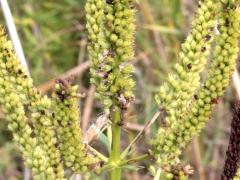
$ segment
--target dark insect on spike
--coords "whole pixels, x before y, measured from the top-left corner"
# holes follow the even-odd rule
[[[205,35],[205,40],[208,41],[212,38],[210,37],[212,36],[208,35],[206,37]]]
[[[44,110],[40,110],[40,112],[43,116],[44,115],[46,114]]]
[[[20,69],[19,68],[18,73],[19,75],[23,73],[24,72]]]
[[[200,2],[198,5],[198,8],[202,7],[201,6]]]
[[[202,47],[201,50],[201,52],[205,52],[206,51],[206,47]]]
[[[238,7],[234,4],[232,4],[230,7],[230,9],[234,10]]]
[[[155,162],[157,159],[155,157],[151,155],[149,160]]]
[[[121,121],[116,124],[119,126],[123,126],[125,123],[122,121]]]
[[[211,102],[213,104],[218,104],[218,100],[220,99],[216,98],[214,99],[212,99]]]
[[[106,0],[106,3],[109,4],[113,4],[114,0]]]
[[[228,18],[226,18],[225,22],[225,26],[228,27],[229,27],[229,25],[230,23]]]
[[[130,5],[129,3],[129,8],[131,9],[135,9],[134,3],[133,5],[131,2],[132,1],[129,1]]]
[[[103,167],[104,163],[103,161],[99,161],[101,162],[99,163],[100,167]]]
[[[198,97],[195,93],[194,98],[196,100],[198,100]]]
[[[189,69],[192,69],[192,64],[191,63],[187,65],[188,70]]]
[[[217,13],[215,11],[212,16],[215,17],[216,17]]]
[[[36,92],[39,96],[41,94],[39,90],[36,90]]]

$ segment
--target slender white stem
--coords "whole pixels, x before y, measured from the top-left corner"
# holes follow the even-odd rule
[[[161,172],[162,172],[161,168],[159,167],[157,171],[155,177],[154,175],[154,180],[160,180],[161,176]]]
[[[8,2],[7,0],[0,0],[1,7],[3,12],[4,16],[7,26],[12,42],[17,55],[18,55],[19,60],[23,67],[25,67],[29,75],[29,72],[26,60],[22,47],[18,34],[16,28],[11,12],[9,7]]]

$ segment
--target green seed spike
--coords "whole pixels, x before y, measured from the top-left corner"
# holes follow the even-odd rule
[[[31,128],[28,124],[28,120],[26,115],[24,111],[24,107],[12,81],[14,77],[9,74],[6,68],[6,64],[0,61],[0,103],[3,109],[7,116],[8,122],[9,123],[8,128],[12,131],[14,139],[22,153],[25,161],[26,166],[32,169],[34,178],[37,179],[47,179],[52,180],[55,176],[53,169],[50,164],[45,151],[38,145],[38,138],[32,137],[33,133]],[[1,50],[0,53],[1,58],[5,58],[5,55]],[[0,42],[4,47],[4,43],[8,43],[8,41],[3,42],[1,37]]]
[[[89,41],[89,54],[92,64],[91,73],[92,77],[91,81],[96,87],[97,95],[102,101],[107,112],[112,105],[118,105],[126,107],[133,99],[133,95],[132,91],[135,83],[132,78],[133,66],[128,62],[134,57],[133,44],[133,36],[135,28],[134,21],[134,17],[135,11],[132,7],[132,2],[128,0],[116,1],[90,0],[86,3],[87,21],[87,25]]]
[[[175,66],[175,73],[171,73],[168,77],[167,82],[162,86],[160,88],[159,92],[156,96],[156,100],[160,107],[164,109],[168,114],[166,121],[169,127],[182,116],[186,111],[192,97],[196,91],[200,84],[200,73],[203,69],[206,63],[208,57],[210,53],[211,44],[214,37],[213,28],[216,22],[215,20],[216,6],[213,0],[199,1],[199,8],[196,15],[195,19],[192,24],[192,28],[191,32],[186,39],[185,43],[183,43],[179,61]]]
[[[91,168],[98,163],[98,159],[95,158],[88,153],[86,146],[83,142],[83,138],[80,126],[80,114],[78,105],[77,90],[77,86],[71,87],[69,80],[58,80],[57,83],[54,95],[53,94],[54,101],[53,105],[54,113],[54,117],[57,128],[58,127],[57,131],[58,133],[59,145],[60,151],[64,159],[65,165],[70,168],[76,173],[85,172]]]
[[[111,71],[111,67],[107,61],[107,57],[109,56],[110,52],[108,52],[108,43],[105,36],[104,31],[104,22],[105,18],[104,11],[105,2],[102,0],[88,0],[85,7],[86,13],[87,25],[86,25],[88,32],[88,49],[89,57],[91,61],[91,66],[90,70],[91,76],[91,83],[92,83],[96,86],[97,90],[97,92],[96,96],[100,99],[105,99],[105,105],[107,100],[106,93],[109,87],[105,85],[100,84],[107,75],[108,72]],[[108,107],[112,104],[110,104],[106,107]]]
[[[59,152],[56,146],[57,142],[55,135],[55,128],[51,119],[50,106],[51,108],[51,102],[46,96],[42,97],[35,87],[34,88],[32,79],[28,77],[25,69],[21,65],[14,51],[13,50],[11,42],[7,40],[3,27],[0,27],[1,34],[0,35],[1,49],[0,51],[1,55],[1,59],[5,64],[5,68],[8,73],[10,78],[10,82],[16,94],[26,106],[29,109],[31,117],[31,122],[34,128],[34,134],[38,140],[38,142],[41,147],[47,154],[46,159],[48,159],[49,164],[53,167],[55,175],[54,178],[60,180],[64,179],[64,170],[61,161]]]
[[[233,3],[222,3],[217,4],[219,5],[218,22],[218,28],[219,34],[216,38],[216,45],[213,59],[212,59],[208,74],[208,78],[198,92],[190,106],[188,106],[190,110],[185,113],[182,118],[177,121],[169,128],[160,128],[157,138],[153,142],[153,146],[154,148],[153,153],[157,156],[159,164],[174,164],[177,160],[182,150],[192,138],[200,132],[209,118],[213,109],[216,104],[219,97],[223,95],[225,88],[229,85],[230,77],[234,69],[238,52],[239,51],[238,46],[239,29],[240,15],[239,6]]]

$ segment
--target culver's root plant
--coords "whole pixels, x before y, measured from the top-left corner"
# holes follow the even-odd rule
[[[3,27],[0,27],[0,101],[2,108],[8,119],[8,128],[12,131],[14,140],[17,144],[23,156],[26,166],[32,170],[33,179],[59,180],[68,179],[70,174],[84,174],[91,172],[98,174],[108,172],[108,179],[115,180],[120,180],[122,176],[122,169],[127,165],[131,165],[148,158],[154,159],[148,169],[155,180],[188,179],[193,172],[192,166],[183,164],[179,156],[190,141],[201,132],[210,118],[213,110],[228,85],[235,66],[239,50],[238,43],[240,20],[240,0],[200,0],[190,32],[182,46],[178,61],[173,70],[169,74],[166,82],[161,86],[156,94],[156,101],[160,110],[155,114],[152,120],[146,124],[145,128],[149,127],[158,117],[163,112],[166,116],[161,121],[158,133],[152,137],[149,152],[135,157],[131,156],[133,146],[145,130],[141,131],[126,148],[122,150],[121,141],[122,126],[126,120],[125,112],[135,100],[133,92],[135,84],[133,76],[134,69],[132,60],[134,56],[134,45],[135,15],[134,0],[88,0],[85,7],[88,37],[88,51],[91,64],[90,72],[91,76],[90,82],[96,87],[96,99],[103,104],[103,111],[108,120],[106,127],[110,147],[108,153],[102,154],[85,142],[80,125],[80,110],[78,104],[77,86],[72,86],[72,79],[56,79],[56,87],[51,97],[43,96],[33,84],[32,80],[27,74],[26,70],[21,66]],[[223,177],[231,176],[232,179],[239,168],[236,163],[232,171],[229,164],[226,163]],[[202,81],[201,74],[204,70],[208,73],[207,78]],[[236,137],[232,134],[231,141],[239,141]],[[232,131],[239,134],[239,130],[232,127]],[[232,124],[240,120],[236,117]],[[235,179],[239,179],[238,172]]]

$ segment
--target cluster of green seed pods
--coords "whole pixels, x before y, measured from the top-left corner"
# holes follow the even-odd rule
[[[79,112],[77,104],[76,88],[69,86],[70,96],[64,100],[56,95],[54,101],[46,96],[42,96],[38,90],[34,87],[32,79],[27,75],[26,71],[21,65],[14,51],[11,43],[6,37],[4,28],[0,26],[0,40],[1,44],[0,51],[0,87],[1,105],[8,116],[9,120],[9,128],[13,133],[14,139],[19,145],[25,159],[26,165],[31,168],[35,179],[64,180],[64,164],[69,168],[71,168],[75,172],[84,172],[89,169],[91,165],[95,164],[99,161],[89,154],[88,153],[86,147],[83,143],[83,140],[79,123]],[[64,158],[64,163],[62,162],[62,155]]]
[[[28,76],[23,75],[24,79],[21,78],[21,76],[24,71],[21,67],[14,54],[11,42],[7,40],[4,28],[0,26],[0,41],[1,45],[0,50],[0,59],[1,57],[0,66],[0,77],[1,85],[0,91],[1,101],[1,105],[8,116],[9,122],[9,128],[13,133],[14,140],[18,143],[19,147],[22,152],[25,159],[25,162],[28,167],[31,167],[36,179],[43,179],[41,178],[50,179],[57,178],[51,165],[50,160],[47,155],[45,150],[39,144],[38,138],[33,137],[34,133],[29,123],[27,118],[28,114],[26,114],[24,104],[25,106],[26,94],[22,93],[23,87],[19,88],[16,83],[27,83],[23,80]]]
[[[88,49],[92,65],[91,72],[92,77],[91,81],[96,87],[97,93],[97,97],[101,99],[107,111],[114,105],[126,107],[133,99],[133,95],[132,91],[135,84],[134,80],[132,78],[133,66],[128,62],[134,57],[133,44],[133,34],[135,29],[134,20],[134,15],[135,11],[132,6],[132,1],[126,0],[121,0],[115,1],[109,0],[105,1],[101,0],[88,0],[86,5],[87,19],[87,25],[89,41]]]
[[[69,80],[58,80],[56,85],[55,94],[53,95],[54,99],[53,107],[54,109],[54,117],[57,128],[57,132],[59,141],[59,148],[64,160],[65,165],[70,168],[75,172],[86,172],[90,168],[94,168],[93,166],[98,163],[98,159],[94,158],[94,157],[87,153],[87,149],[85,144],[83,142],[83,138],[80,126],[80,116],[78,104],[77,91],[77,86],[71,87]]]
[[[19,63],[18,59],[11,48],[6,48],[6,53],[7,51],[9,56],[5,58],[6,67],[9,73],[12,78],[12,83],[14,87],[18,96],[22,97],[22,100],[27,107],[31,115],[31,123],[34,128],[34,133],[38,138],[42,148],[46,152],[49,163],[54,169],[55,179],[63,179],[64,175],[64,172],[59,151],[56,146],[57,146],[57,141],[55,133],[55,127],[54,127],[50,110],[51,105],[51,101],[45,96],[41,96],[37,89],[33,85],[32,79],[27,76],[26,72]]]
[[[159,93],[156,95],[156,99],[161,108],[165,110],[168,115],[166,119],[167,125],[170,126],[182,116],[186,111],[191,100],[196,90],[199,86],[200,82],[200,73],[203,69],[207,61],[210,51],[211,44],[214,34],[213,30],[214,28],[215,22],[216,4],[211,0],[199,1],[199,8],[195,19],[192,24],[192,28],[191,32],[186,39],[182,46],[179,63],[176,64],[174,69],[176,73],[171,73],[168,77],[167,81],[164,85],[160,87]]]
[[[229,83],[231,75],[235,66],[238,53],[238,41],[239,33],[240,13],[238,3],[227,1],[229,2],[221,2],[217,3],[218,7],[218,14],[216,17],[217,23],[217,27],[219,34],[214,38],[215,48],[213,48],[214,54],[211,60],[210,68],[208,70],[208,78],[203,84],[195,93],[192,98],[193,99],[187,107],[189,109],[173,123],[172,123],[170,127],[160,128],[159,132],[153,143],[154,148],[153,153],[157,156],[159,164],[173,164],[177,162],[182,149],[187,145],[192,138],[200,132],[205,125],[206,121],[209,119],[214,106],[216,105],[219,97],[223,95],[225,89]]]

